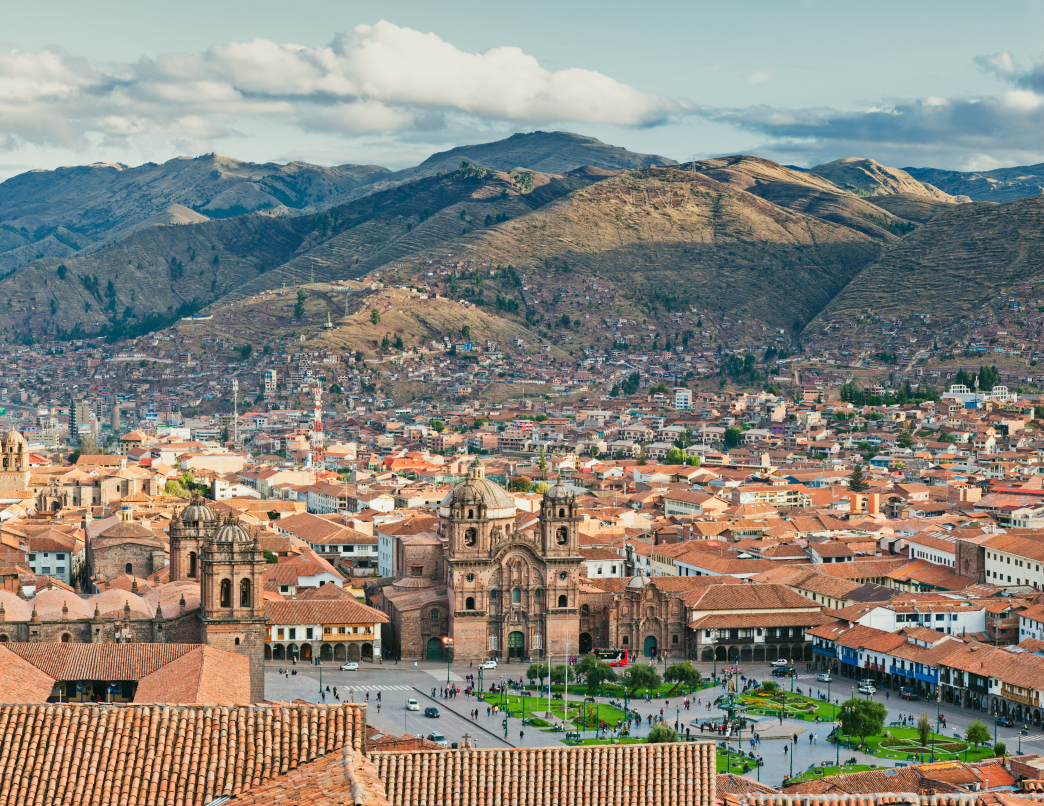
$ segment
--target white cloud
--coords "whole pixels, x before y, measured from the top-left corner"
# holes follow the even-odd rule
[[[481,53],[464,52],[439,37],[383,22],[343,32],[322,48],[263,40],[215,45],[201,53],[142,56],[137,62],[96,65],[58,50],[0,52],[0,149],[31,145],[82,147],[100,137],[108,142],[141,138],[209,138],[251,128],[248,118],[274,119],[303,129],[346,134],[423,131],[445,124],[447,114],[500,125],[531,126],[555,123],[614,124],[632,127],[654,126],[692,110],[691,105],[630,87],[600,73],[578,68],[550,71],[517,47],[497,47]]]
[[[768,81],[772,77],[772,73],[769,71],[755,71],[747,77],[747,82],[754,84],[762,84]]]

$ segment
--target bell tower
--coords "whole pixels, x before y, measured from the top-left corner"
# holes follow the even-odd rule
[[[169,529],[170,543],[170,581],[201,581],[200,562],[203,547],[207,540],[215,534],[220,524],[219,517],[205,504],[203,497],[195,496],[189,504],[172,518]]]
[[[576,556],[579,550],[578,537],[579,520],[575,492],[557,483],[547,491],[542,500],[539,518],[541,531],[542,550],[546,557]]]
[[[251,698],[254,703],[264,700],[263,658],[266,623],[263,600],[264,555],[256,535],[252,536],[230,515],[202,542],[199,564],[201,597],[202,643],[245,656],[250,662]]]

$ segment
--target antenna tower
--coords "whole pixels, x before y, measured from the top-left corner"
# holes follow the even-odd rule
[[[314,476],[318,477],[319,468],[325,469],[324,436],[322,425],[322,413],[321,409],[322,389],[320,381],[316,379],[314,383],[314,412],[311,436],[311,463]]]
[[[232,383],[234,403],[233,436],[233,442],[238,445],[238,379],[233,379]]]

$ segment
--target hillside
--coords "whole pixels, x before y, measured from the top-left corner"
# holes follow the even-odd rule
[[[1044,164],[1029,166],[1015,166],[979,172],[964,172],[930,168],[905,168],[907,173],[921,182],[928,182],[947,193],[965,195],[975,201],[1006,202],[1038,195],[1044,192]]]
[[[99,164],[30,171],[0,183],[0,276],[40,257],[65,258],[126,237],[153,224],[229,217],[256,212],[284,215],[316,212],[426,177],[457,170],[463,160],[505,172],[520,167],[529,171],[561,174],[589,165],[611,170],[675,163],[666,157],[634,153],[585,136],[562,132],[536,132],[514,135],[501,141],[460,147],[433,155],[420,165],[396,172],[374,165],[319,166],[301,162],[256,164],[214,154],[131,167],[120,164]],[[185,211],[171,216],[170,209]]]
[[[486,265],[513,265],[528,273],[522,299],[539,319],[542,302],[553,300],[558,293],[554,282],[528,282],[529,273],[576,273],[604,277],[624,288],[632,301],[643,300],[666,310],[694,304],[745,314],[787,328],[812,318],[861,268],[871,262],[894,236],[864,220],[870,234],[803,212],[786,209],[759,196],[695,171],[656,168],[614,175],[539,208],[527,216],[463,236],[446,250]],[[428,254],[404,262],[406,271],[422,275]],[[880,219],[890,218],[887,213],[871,207]]]
[[[924,197],[943,203],[964,203],[972,200],[966,196],[953,196],[932,185],[916,179],[905,171],[880,165],[872,159],[845,158],[811,168],[808,172],[828,180],[840,188],[850,190],[860,195],[874,196],[900,194]]]
[[[118,317],[117,327],[135,331],[151,315],[170,318],[218,301],[226,302],[287,284],[355,278],[390,261],[424,250],[438,250],[463,234],[530,213],[535,208],[606,176],[605,171],[576,171],[565,177],[528,174],[522,176],[471,168],[438,178],[431,177],[337,207],[320,216],[276,217],[258,214],[177,226],[151,226],[101,250],[70,258],[42,258],[1,279],[0,286],[10,303],[0,310],[0,326],[8,333],[62,336],[80,327],[89,331]]]
[[[986,301],[1002,293],[1012,285],[1044,276],[1044,197],[1037,196],[1003,204],[974,203],[952,206],[939,212],[915,231],[893,244],[871,265],[858,274],[817,318],[817,324],[846,320],[869,307],[882,316],[906,316],[925,312],[942,321],[952,321],[969,315]]]
[[[951,203],[934,199],[928,196],[918,194],[896,193],[887,195],[882,194],[871,196],[868,200],[871,204],[889,212],[896,217],[920,224],[929,220],[942,211],[950,209]]]

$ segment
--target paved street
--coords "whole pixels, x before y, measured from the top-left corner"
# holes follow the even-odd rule
[[[341,701],[368,702],[368,721],[379,729],[396,734],[426,735],[433,730],[443,733],[449,742],[460,742],[466,732],[482,748],[526,746],[559,746],[564,735],[522,726],[518,716],[509,720],[507,740],[503,731],[503,714],[486,716],[486,704],[464,696],[453,699],[430,696],[433,686],[438,694],[447,681],[446,664],[421,661],[415,668],[412,663],[363,664],[358,672],[342,672],[334,665],[322,666],[322,687],[330,689],[325,702],[333,702],[334,686]],[[785,719],[781,728],[777,720],[762,721],[762,742],[757,749],[766,762],[763,769],[749,771],[748,776],[777,786],[792,769],[795,774],[821,762],[856,758],[859,764],[895,764],[895,759],[882,759],[838,748],[825,741],[831,725]],[[297,674],[288,677],[278,674],[279,663],[266,664],[266,698],[320,702],[319,667],[298,663]],[[644,715],[658,715],[662,707],[671,726],[678,717],[683,733],[687,726],[694,735],[717,740],[716,734],[699,734],[696,722],[722,716],[720,711],[706,708],[706,702],[724,692],[721,688],[696,693],[691,710],[677,709],[682,701],[673,699],[669,709],[662,700],[631,702],[631,707]],[[934,722],[936,705],[924,701],[910,702],[879,692],[873,698],[887,706],[890,721],[927,712]],[[970,722],[979,718],[993,731],[993,719],[943,705],[940,712],[948,719],[944,735],[962,734]],[[794,691],[815,697],[821,691],[825,696],[827,687],[815,680],[817,672],[806,672],[804,664],[799,664],[799,674],[794,680]],[[485,673],[486,684],[524,675],[526,665],[502,664],[497,670]],[[831,699],[846,700],[856,688],[851,680],[835,678],[830,688]],[[450,666],[450,680],[463,688],[465,675],[478,673],[477,667],[461,663]],[[998,740],[1006,742],[1010,753],[1019,750],[1019,728],[998,728]],[[769,664],[743,665],[743,674],[759,680],[772,679]],[[1044,752],[1044,733],[1034,732],[1021,740],[1025,751]],[[406,712],[405,700],[410,697],[419,700],[421,712]],[[438,720],[423,717],[423,709],[431,704],[442,714]],[[706,678],[711,678],[713,664],[696,664]],[[749,750],[750,730],[742,735],[742,750]],[[650,725],[646,719],[635,735],[646,736]],[[792,753],[790,737],[797,732],[798,739]],[[377,711],[376,693],[381,692],[381,710]],[[477,706],[480,712],[476,720],[469,715]],[[789,691],[789,679],[780,683]],[[610,698],[597,698],[606,705]],[[584,737],[594,737],[589,730]]]

